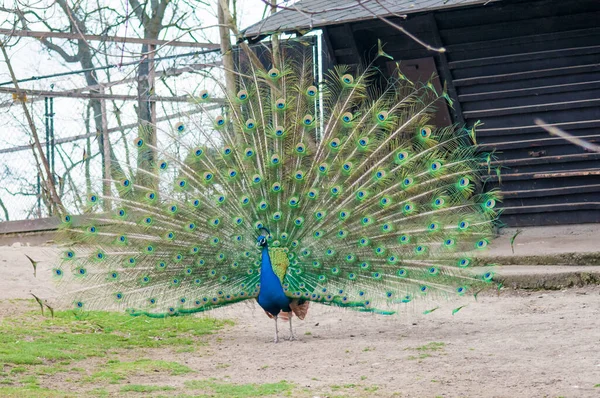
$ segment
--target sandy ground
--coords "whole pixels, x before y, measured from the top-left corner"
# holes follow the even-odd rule
[[[377,316],[316,306],[312,306],[306,321],[294,323],[297,340],[272,344],[273,324],[258,307],[244,304],[215,311],[210,316],[234,319],[235,325],[210,338],[210,344],[194,353],[177,353],[166,350],[142,354],[166,360],[181,362],[197,372],[176,378],[158,375],[131,382],[179,386],[186,380],[215,378],[236,383],[266,383],[286,380],[295,384],[294,396],[415,397],[600,397],[600,358],[600,287],[593,286],[552,292],[502,290],[499,295],[488,293],[453,315],[447,310],[438,310],[426,316],[414,313],[391,317]],[[30,298],[29,290],[46,297],[54,292],[45,275],[50,263],[42,263],[35,279],[24,253],[36,258],[48,255],[49,249],[34,247],[0,247],[0,271],[3,277],[0,299]],[[280,324],[281,338],[290,335],[286,325]]]

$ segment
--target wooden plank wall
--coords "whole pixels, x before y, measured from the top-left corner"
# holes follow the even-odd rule
[[[477,131],[484,150],[497,150],[496,166],[502,167],[501,184],[505,199],[503,221],[510,225],[542,225],[564,223],[600,222],[600,154],[588,152],[559,138],[553,138],[532,122],[537,117],[549,123],[557,123],[566,131],[592,142],[600,142],[600,9],[600,1],[593,0],[499,2],[482,14],[482,7],[435,14],[442,41],[448,50],[447,58],[464,117],[468,124],[480,120],[485,124]],[[497,185],[499,179],[491,177]]]
[[[507,0],[497,3],[411,16],[402,25],[428,43],[445,47],[448,51],[443,54],[431,52],[378,20],[350,24],[355,41],[348,40],[348,26],[331,26],[326,29],[336,63],[356,63],[357,55],[368,61],[374,54],[373,46],[380,38],[386,45],[385,50],[397,60],[434,56],[439,75],[449,83],[450,94],[459,100],[453,116],[455,123],[465,121],[469,126],[479,120],[484,123],[478,130],[478,140],[484,151],[495,151],[497,159],[494,165],[501,168],[501,187],[505,197],[502,221],[511,226],[540,225],[592,222],[600,222],[600,154],[592,153],[558,138],[553,138],[532,122],[536,117],[561,126],[564,130],[592,142],[600,143],[600,4],[598,0]],[[498,178],[493,174],[487,182],[488,187],[498,186]]]

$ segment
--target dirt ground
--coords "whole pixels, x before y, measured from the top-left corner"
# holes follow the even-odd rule
[[[305,321],[295,321],[296,341],[273,342],[273,322],[256,306],[242,304],[214,311],[209,315],[234,320],[235,324],[210,337],[210,343],[193,353],[155,350],[138,354],[145,357],[179,362],[193,369],[194,373],[180,376],[154,375],[127,382],[180,386],[187,380],[213,378],[233,383],[275,383],[285,379],[295,386],[291,396],[322,397],[346,396],[358,397],[600,397],[600,287],[591,286],[560,291],[522,291],[502,290],[498,296],[492,293],[484,294],[454,315],[446,310],[423,315],[417,313],[388,317],[333,309],[314,305]],[[4,275],[0,297],[0,317],[24,308],[9,303],[7,299],[27,298],[30,291],[51,296],[53,289],[45,277],[34,278],[24,253],[34,257],[49,254],[46,248],[0,247],[0,272]],[[281,337],[290,335],[286,324],[280,324]],[[43,263],[37,271],[40,275],[51,264]],[[109,391],[118,391],[118,386],[109,386]],[[91,359],[88,366],[98,366]]]

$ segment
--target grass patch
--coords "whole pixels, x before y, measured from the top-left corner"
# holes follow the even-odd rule
[[[0,387],[0,396],[4,398],[65,398],[70,397],[75,398],[77,394],[71,394],[64,392],[42,388],[34,386],[29,385],[24,387]]]
[[[121,387],[120,392],[135,392],[146,393],[160,391],[171,391],[176,390],[174,387],[166,386],[139,385],[129,385]]]
[[[407,348],[404,350],[412,350],[420,352],[418,355],[412,355],[407,358],[409,360],[422,360],[432,356],[431,353],[436,352],[443,351],[446,344],[442,342],[431,342],[427,344],[419,347],[413,348]]]
[[[209,380],[197,380],[185,382],[185,386],[189,389],[194,390],[201,390],[210,394],[211,397],[222,398],[236,398],[257,397],[270,396],[275,395],[280,396],[284,395],[291,396],[293,385],[284,380],[277,383],[257,384],[236,384],[224,383],[211,379]]]
[[[445,345],[445,343],[441,342],[431,342],[427,344],[416,348],[415,349],[415,350],[420,351],[425,351],[427,352],[432,351],[440,351],[444,349]]]
[[[412,355],[407,358],[409,360],[421,360],[426,358],[431,357],[431,355],[426,353],[422,353],[424,354],[419,354],[418,356],[414,356]]]
[[[128,375],[160,372],[167,373],[174,376],[193,372],[193,370],[186,366],[175,362],[156,360],[142,359],[129,362],[109,361],[102,371],[96,372],[84,379],[84,382],[91,382],[106,381],[112,384],[116,384],[120,381],[126,379]]]
[[[202,343],[198,337],[210,334],[232,322],[208,318],[176,317],[153,319],[145,317],[133,317],[125,313],[93,312],[77,313],[73,311],[55,312],[55,318],[44,317],[34,312],[10,318],[5,318],[0,325],[0,362],[19,365],[39,365],[47,361],[58,361],[62,364],[69,364],[74,360],[79,360],[91,357],[104,357],[108,353],[120,349],[171,347],[192,347]]]

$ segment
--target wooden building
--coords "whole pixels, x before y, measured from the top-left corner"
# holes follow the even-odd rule
[[[355,65],[368,63],[375,52],[378,38],[385,44],[385,51],[399,61],[407,74],[427,76],[436,71],[455,101],[454,109],[448,109],[448,121],[472,125],[479,120],[482,124],[478,129],[478,142],[485,151],[495,150],[504,199],[502,220],[510,226],[600,222],[600,155],[550,135],[533,122],[537,117],[591,143],[600,142],[600,0],[499,0],[495,1],[459,0],[383,0],[363,2],[364,7],[352,0],[302,0],[244,31],[250,42],[261,40],[274,31],[302,34],[312,30],[321,30],[322,51],[329,63]],[[376,16],[381,16],[405,29],[427,44],[447,49],[442,53],[429,50]],[[381,58],[376,62],[382,71],[389,70],[388,60]],[[486,184],[499,185],[498,177],[494,172]],[[294,7],[311,12],[295,11]]]

